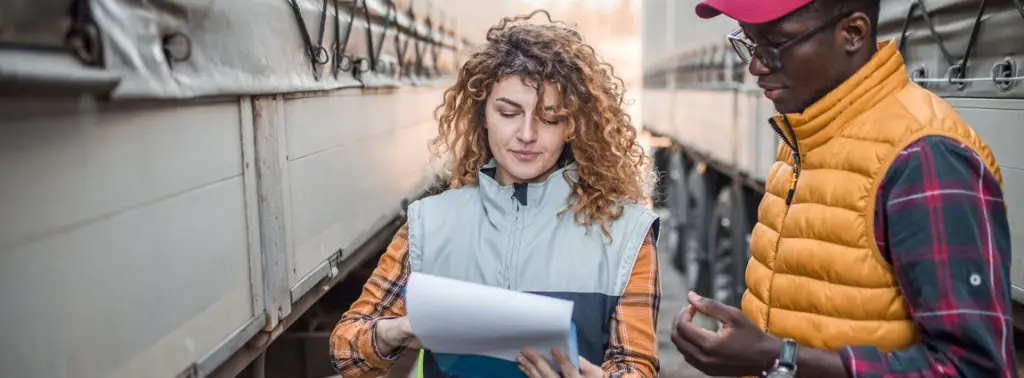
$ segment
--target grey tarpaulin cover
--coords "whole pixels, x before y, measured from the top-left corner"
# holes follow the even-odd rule
[[[72,22],[70,10],[74,0],[4,0],[0,6],[0,39],[3,43],[50,48],[55,48],[63,45]]]
[[[452,33],[441,33],[436,15],[430,28],[426,22],[430,18],[424,5],[410,11],[407,1],[402,9],[385,0],[334,1],[294,0],[306,28],[302,30],[291,0],[216,1],[212,0],[93,0],[89,2],[93,20],[101,34],[103,69],[121,79],[111,95],[115,99],[170,99],[215,96],[300,92],[358,86],[390,86],[437,78],[439,72],[454,70],[456,39]],[[68,28],[72,0],[16,1],[0,3],[0,21],[14,28],[0,28],[1,45],[60,48]],[[320,64],[314,66],[305,36],[313,47],[322,46]],[[334,47],[336,31],[345,51],[337,55]],[[398,60],[401,55],[407,67],[400,70]],[[367,34],[371,34],[374,49],[370,49]],[[342,69],[336,69],[335,61],[342,62]],[[376,70],[370,70],[371,61],[376,62]],[[422,65],[412,68],[418,57]],[[399,45],[405,54],[399,54]]]
[[[1021,68],[1024,63],[1024,0],[883,0],[879,26],[880,38],[891,38],[903,43],[902,49],[908,68],[919,83],[938,94],[950,97],[1024,98],[1024,73]],[[1009,79],[996,82],[993,75]],[[964,67],[960,76],[958,67]],[[966,65],[961,64],[966,58]]]

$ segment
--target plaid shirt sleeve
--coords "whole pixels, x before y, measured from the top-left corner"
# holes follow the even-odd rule
[[[927,137],[904,149],[893,164],[879,191],[875,221],[876,242],[893,268],[914,320],[920,328],[920,342],[906,349],[887,353],[870,346],[848,346],[839,351],[845,367],[852,377],[1016,377],[1009,278],[1011,256],[1009,227],[1001,186],[976,153],[959,143],[944,137]]]
[[[636,260],[624,293],[620,298],[610,322],[611,338],[602,367],[606,377],[622,378],[631,377],[658,377],[659,363],[656,327],[661,295],[660,275],[653,234],[653,230],[649,230]]]
[[[405,349],[399,349],[388,355],[383,355],[377,347],[374,330],[377,322],[381,319],[405,316],[406,311],[404,298],[401,294],[408,280],[410,269],[408,253],[408,225],[406,224],[398,231],[377,265],[370,278],[366,283],[359,298],[343,316],[331,334],[330,341],[331,361],[335,369],[344,377],[360,378],[365,377],[384,376]]]

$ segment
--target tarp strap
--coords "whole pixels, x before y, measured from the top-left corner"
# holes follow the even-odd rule
[[[966,68],[974,46],[976,44],[978,32],[980,28],[986,5],[986,0],[981,0],[972,29],[963,57],[960,61],[949,68],[950,71],[948,75],[952,83],[952,79],[962,79],[966,78]],[[962,87],[966,85],[966,83],[961,81],[958,86]]]
[[[354,56],[346,53],[348,44],[350,40],[352,29],[355,22],[355,7],[349,13],[349,21],[346,27],[344,38],[341,37],[340,29],[339,0],[334,0],[334,38],[335,42],[333,46],[334,58],[334,77],[337,79],[339,72],[352,72],[353,76],[356,80],[360,80],[361,74],[370,68],[362,63],[367,61],[363,58]]]
[[[410,74],[408,65],[406,63],[406,56],[410,41],[417,35],[417,31],[415,27],[415,14],[413,13],[412,2],[410,1],[407,14],[411,21],[410,27],[408,28],[408,32],[404,37],[400,31],[395,34],[394,41],[398,65],[399,76],[407,76]],[[388,22],[393,24],[397,30],[401,30],[398,21],[399,12],[394,0],[386,0],[388,7],[394,9],[393,17],[389,18]]]
[[[443,43],[444,39],[447,35],[448,31],[445,24],[447,20],[442,12],[440,17],[441,19],[438,23],[438,33],[439,37],[431,47],[432,53],[432,65],[436,74],[441,74],[440,59],[440,54],[444,51],[438,51],[444,49]]]
[[[325,32],[328,0],[322,0],[323,5],[321,14],[321,18],[318,41],[316,45],[312,44],[312,39],[309,33],[296,0],[287,0],[291,7],[299,25],[301,36],[304,42],[311,61],[311,69],[316,80],[319,81],[320,77],[317,66],[325,64],[329,61],[328,51],[323,46],[323,39]]]
[[[1024,2],[1021,1],[1023,0],[1012,0],[1014,4],[1015,4],[1018,11],[1022,18],[1024,18]]]
[[[82,63],[89,66],[100,67],[106,66],[105,64],[102,52],[103,48],[103,44],[100,31],[95,22],[93,16],[90,1],[84,0],[78,0],[73,2],[71,7],[72,21],[68,35],[67,40],[68,47],[75,57]]]
[[[427,74],[425,67],[424,67],[426,51],[431,39],[431,35],[433,31],[433,25],[431,17],[428,11],[424,21],[427,31],[427,32],[418,39],[414,47],[415,64],[417,71],[417,75],[423,76]]]
[[[915,8],[920,7],[922,17],[929,29],[932,37],[936,42],[942,54],[947,62],[947,66],[952,66],[955,64],[955,60],[946,47],[943,40],[935,28],[928,11],[924,4],[924,0],[912,0],[911,4],[908,11],[900,37],[899,49],[903,54],[906,37],[906,34],[909,28],[910,21],[914,13]]]
[[[368,49],[370,60],[370,70],[377,71],[379,68],[379,58],[384,45],[384,39],[386,38],[388,29],[389,22],[382,23],[381,40],[380,44],[375,44],[374,42],[370,12],[366,3],[367,0],[363,0],[363,5],[364,15],[367,25],[367,33]],[[389,21],[392,16],[392,11],[396,9],[389,3],[384,19]]]

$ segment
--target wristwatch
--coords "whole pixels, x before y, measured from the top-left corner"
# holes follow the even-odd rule
[[[798,345],[793,339],[784,339],[779,358],[775,361],[775,365],[769,371],[765,373],[765,378],[795,378],[797,367],[797,359]]]

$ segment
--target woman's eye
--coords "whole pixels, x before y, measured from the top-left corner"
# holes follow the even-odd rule
[[[500,115],[505,118],[512,118],[516,116],[518,114],[516,113],[511,113],[499,112]]]

